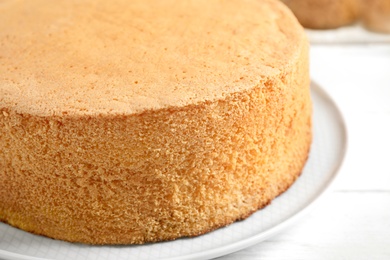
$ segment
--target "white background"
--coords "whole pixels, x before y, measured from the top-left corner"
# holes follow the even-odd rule
[[[371,34],[358,26],[336,30],[320,31],[307,31],[312,42],[311,53],[311,77],[332,96],[344,114],[349,136],[347,157],[331,192],[307,215],[282,233],[257,245],[221,258],[225,260],[286,259],[334,259],[390,259],[390,35]]]

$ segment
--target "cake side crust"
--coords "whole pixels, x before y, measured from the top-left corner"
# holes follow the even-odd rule
[[[2,110],[0,114],[0,155],[1,161],[0,178],[3,188],[0,192],[0,215],[9,223],[29,231],[62,240],[95,244],[135,244],[197,235],[242,218],[267,204],[295,181],[305,162],[311,141],[311,105],[309,91],[308,62],[308,43],[302,39],[301,50],[291,68],[278,76],[261,83],[253,89],[232,94],[222,100],[178,108],[164,109],[131,116],[71,118],[39,117]]]
[[[80,39],[84,32],[68,38],[61,23],[56,28],[61,28],[59,34],[44,35],[45,41],[63,43],[54,39],[64,37],[73,44],[39,46],[32,32],[54,17],[42,15],[39,23],[26,23],[34,27],[29,35],[4,28],[0,32],[0,44],[4,46],[0,62],[6,72],[0,81],[0,220],[25,230],[62,240],[92,244],[139,244],[198,235],[246,217],[268,204],[295,181],[306,161],[311,141],[311,108],[308,67],[308,43],[303,31],[293,16],[278,1],[264,0],[241,2],[257,8],[243,8],[243,12],[237,12],[234,1],[226,2],[226,15],[235,19],[225,19],[229,24],[215,23],[214,31],[235,35],[232,46],[225,46],[225,35],[210,35],[211,42],[202,41],[200,52],[192,50],[193,45],[182,45],[180,50],[171,52],[171,59],[148,62],[144,57],[156,57],[153,52],[135,52],[138,56],[132,62],[146,66],[137,67],[137,78],[145,69],[167,77],[155,77],[149,73],[144,74],[145,83],[149,78],[153,84],[148,87],[130,76],[128,68],[113,68],[100,60],[90,60],[99,48],[76,48],[80,53],[69,52],[70,61],[80,60],[77,68],[67,60],[56,59],[69,51],[66,47],[92,46],[89,41],[97,35],[100,43],[108,39],[116,51],[115,42],[122,40],[111,35],[100,34]],[[90,14],[112,29],[113,21],[104,19],[96,5]],[[14,10],[0,17],[18,21],[20,6],[16,5]],[[204,33],[197,16],[188,22],[197,33]],[[180,75],[157,68],[162,61],[164,65],[176,65]],[[266,6],[265,20],[247,20],[260,16],[254,11]],[[119,67],[127,56],[115,53],[111,58]],[[54,60],[66,69],[50,71],[48,64]],[[20,42],[32,45],[32,53],[20,51]],[[57,10],[50,1],[38,0],[47,4],[41,10]],[[192,51],[202,60],[195,62],[187,57]],[[206,14],[213,12],[220,2],[215,0]],[[179,14],[189,8],[180,5],[173,13]],[[249,37],[245,32],[255,28],[259,31]],[[123,77],[121,82],[113,82],[117,72]],[[191,40],[191,29],[181,35]],[[160,46],[147,46],[160,54]],[[155,92],[156,87],[167,86],[162,92]],[[139,41],[137,48],[149,42],[157,41]],[[67,87],[57,92],[59,82]],[[58,51],[45,49],[49,46],[59,47]],[[6,8],[13,1],[7,1],[0,8]],[[116,5],[109,5],[107,10],[115,11]],[[85,64],[101,65],[98,70]],[[137,4],[142,8],[144,1],[131,1]],[[30,58],[29,54],[37,55],[43,59]],[[202,73],[192,75],[189,68]],[[101,25],[88,27],[92,32]],[[135,82],[131,87],[127,84],[129,79]],[[147,31],[141,36],[146,37],[153,31]],[[129,2],[117,0],[118,5]],[[195,68],[185,66],[195,64]]]

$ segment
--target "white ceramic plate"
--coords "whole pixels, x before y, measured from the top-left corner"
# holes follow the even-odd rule
[[[270,205],[254,214],[248,218],[212,232],[195,238],[187,238],[174,241],[143,245],[131,246],[92,246],[63,242],[28,233],[0,222],[0,258],[12,259],[117,259],[208,259],[228,254],[250,246],[264,240],[285,228],[305,212],[314,202],[318,200],[334,179],[343,159],[346,149],[346,131],[341,114],[329,96],[313,82],[311,87],[314,106],[314,138],[309,158],[301,177],[284,193],[273,201]]]

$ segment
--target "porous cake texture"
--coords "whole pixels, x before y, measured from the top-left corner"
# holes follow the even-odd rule
[[[134,244],[175,239],[186,236],[196,236],[245,218],[268,204],[291,185],[300,174],[307,159],[311,140],[311,104],[309,92],[308,43],[302,28],[287,7],[277,0],[163,0],[113,0],[42,0],[28,1],[2,0],[0,7],[0,220],[18,228],[57,239],[92,244]]]

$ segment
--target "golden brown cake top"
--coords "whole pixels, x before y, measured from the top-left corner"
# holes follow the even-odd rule
[[[277,0],[194,0],[190,1],[176,0],[117,0],[113,1],[93,0],[38,0],[32,1],[2,0],[0,6],[0,107],[38,115],[83,115],[139,113],[146,110],[185,105],[222,98],[226,94],[250,88],[283,71],[295,57],[305,37],[302,29],[289,10]]]

